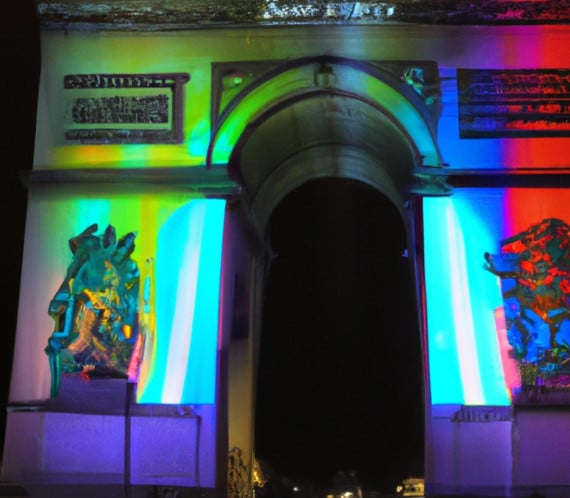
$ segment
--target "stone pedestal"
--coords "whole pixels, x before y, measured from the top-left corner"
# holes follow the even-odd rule
[[[126,382],[121,380],[93,380],[86,384],[77,379],[64,379],[59,399],[40,404],[11,407],[8,413],[2,472],[2,481],[18,484],[27,490],[33,490],[33,496],[54,496],[54,490],[59,488],[58,497],[65,495],[65,490],[80,487],[90,490],[94,496],[113,496],[115,488],[122,498],[126,489],[147,488],[153,486],[212,491],[215,485],[215,406],[138,405],[129,400],[130,393]]]

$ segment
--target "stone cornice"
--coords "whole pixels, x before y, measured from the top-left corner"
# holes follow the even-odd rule
[[[251,24],[258,25],[319,24],[328,23],[375,24],[389,23],[466,24],[557,24],[570,22],[570,0],[394,0],[386,2],[367,1],[359,2],[330,2],[319,0],[312,2],[296,0],[94,0],[36,0],[37,12],[43,27],[74,24],[91,25],[113,29],[160,29],[181,27],[206,27]]]

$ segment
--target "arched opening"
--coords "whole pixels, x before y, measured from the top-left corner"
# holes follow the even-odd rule
[[[409,475],[422,475],[424,434],[422,360],[411,267],[406,255],[406,233],[400,212],[386,196],[363,182],[349,179],[324,178],[309,181],[287,195],[273,211],[268,224],[270,240],[275,256],[270,266],[265,289],[256,399],[255,455],[279,476],[315,486],[326,487],[337,470],[355,470],[364,490],[393,492],[397,481]]]
[[[240,200],[256,238],[269,244],[276,256],[270,261],[266,274],[256,273],[256,297],[253,398],[255,402],[252,439],[254,455],[270,474],[280,493],[290,494],[284,482],[299,481],[325,491],[337,471],[355,471],[364,490],[393,492],[398,482],[409,475],[423,475],[424,415],[422,352],[411,263],[404,255],[412,228],[405,205],[414,187],[418,167],[427,164],[439,165],[430,133],[412,136],[405,112],[390,113],[381,91],[372,93],[363,80],[339,71],[332,87],[313,82],[311,87],[301,86],[286,94],[243,116],[244,107],[229,108],[212,145],[212,158],[226,147],[230,136],[236,136],[228,164],[229,175],[241,185]],[[390,89],[406,109],[412,104],[394,88]],[[237,425],[229,432],[230,445],[239,439]],[[229,406],[235,421],[240,417],[237,404]],[[423,151],[429,149],[436,155],[426,163]],[[380,81],[369,75],[365,79],[371,84]],[[264,92],[266,84],[251,93]]]

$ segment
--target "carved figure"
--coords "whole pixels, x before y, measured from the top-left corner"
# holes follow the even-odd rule
[[[570,226],[563,221],[555,218],[548,218],[532,226],[525,231],[501,242],[501,254],[485,253],[485,269],[501,278],[508,338],[518,364],[524,386],[541,384],[552,387],[570,387]]]
[[[137,337],[138,318],[139,270],[135,261],[131,259],[136,235],[132,231],[117,240],[115,228],[109,225],[101,236],[95,235],[99,225],[93,224],[80,234],[70,239],[69,244],[73,257],[63,281],[49,305],[49,313],[55,322],[55,329],[49,339],[45,350],[50,362],[51,376],[51,397],[57,397],[61,373],[78,373],[86,378],[100,376],[126,378],[130,360]]]

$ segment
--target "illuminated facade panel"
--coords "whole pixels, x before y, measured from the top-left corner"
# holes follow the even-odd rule
[[[12,401],[23,402],[48,398],[47,380],[59,375],[78,374],[86,378],[106,376],[124,378],[138,383],[137,400],[142,403],[174,403],[215,404],[215,395],[219,318],[219,300],[225,201],[177,192],[129,193],[114,192],[105,195],[88,188],[85,192],[60,191],[36,193],[29,204],[18,329],[10,397]],[[119,234],[131,234],[128,253],[133,279],[121,281],[110,250],[119,245],[123,238],[97,252],[83,250],[84,246],[105,243],[109,228],[100,236],[96,233],[97,227],[110,227]],[[49,344],[57,347],[57,355],[44,352],[50,329]],[[58,396],[52,382],[50,396]],[[130,343],[129,352],[120,353]],[[122,357],[132,353],[131,361]],[[106,336],[119,338],[113,342]]]
[[[423,202],[425,257],[425,282],[427,294],[427,322],[431,393],[433,404],[502,405],[525,402],[534,389],[539,388],[555,392],[568,390],[570,377],[566,366],[569,357],[568,284],[568,224],[570,212],[564,200],[567,194],[564,189],[460,188],[450,198],[425,198]]]
[[[143,403],[193,403],[211,404],[215,402],[215,389],[221,266],[225,201],[217,200],[193,201],[183,206],[162,225],[159,231],[155,271],[156,341],[146,354],[150,365],[145,368],[145,375],[139,384],[137,401]]]

